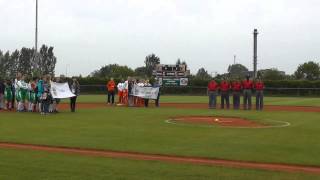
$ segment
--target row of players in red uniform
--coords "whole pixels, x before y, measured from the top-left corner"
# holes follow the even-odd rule
[[[252,106],[252,98],[253,90],[255,90],[256,102],[256,109],[258,110],[262,110],[263,108],[263,97],[264,83],[259,78],[258,80],[254,82],[248,77],[246,77],[246,79],[241,82],[240,81],[228,82],[224,79],[219,85],[215,80],[211,80],[208,85],[209,107],[210,108],[214,109],[216,108],[218,92],[220,91],[221,95],[221,108],[224,109],[226,104],[226,108],[229,109],[230,107],[230,101],[229,99],[231,90],[232,90],[233,106],[234,109],[240,109],[240,98],[242,93],[243,95],[243,108],[246,110],[251,110]]]

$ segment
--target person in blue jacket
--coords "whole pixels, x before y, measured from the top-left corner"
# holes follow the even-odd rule
[[[41,79],[40,79],[37,84],[37,92],[38,90],[37,95],[37,97],[39,102],[38,106],[40,114],[41,112],[42,114],[42,101],[41,99],[42,95],[44,92],[43,84],[43,80]]]

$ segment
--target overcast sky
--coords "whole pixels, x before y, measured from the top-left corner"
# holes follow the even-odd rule
[[[253,44],[253,29],[257,28],[259,32],[258,69],[275,67],[288,73],[293,73],[298,65],[308,60],[320,61],[320,0],[314,0],[176,0],[39,0],[39,44],[45,44],[56,47],[54,51],[58,61],[56,68],[56,74],[65,74],[67,64],[69,75],[86,75],[106,64],[115,63],[135,68],[143,65],[145,56],[153,52],[161,58],[161,64],[172,64],[179,58],[186,61],[193,73],[203,66],[210,73],[222,73],[226,71],[229,64],[233,63],[233,55],[237,54],[237,62],[243,64],[252,70]],[[35,0],[0,0],[0,49],[4,51],[34,46]]]

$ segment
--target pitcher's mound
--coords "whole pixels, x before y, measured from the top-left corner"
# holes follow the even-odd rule
[[[242,118],[230,117],[223,117],[203,116],[179,116],[181,117],[176,117],[171,119],[170,121],[176,123],[190,124],[197,125],[219,126],[228,127],[237,127],[254,128],[265,127],[267,126],[261,123],[248,120]]]

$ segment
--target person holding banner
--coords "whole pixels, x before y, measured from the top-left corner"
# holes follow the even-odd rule
[[[76,78],[74,78],[73,77],[72,82],[70,85],[70,89],[73,94],[76,95],[76,96],[70,98],[70,104],[71,112],[75,112],[76,108],[76,104],[77,96],[79,96],[80,94],[80,85]]]
[[[128,93],[127,91],[128,95],[127,93],[128,99],[128,105],[129,107],[133,107],[134,105],[134,101],[133,90],[134,82],[130,76],[128,79]]]
[[[150,83],[149,84],[149,80],[146,80],[143,87],[152,87]],[[147,107],[148,107],[149,103],[149,99],[145,98],[144,99],[144,106]]]
[[[159,93],[158,91],[157,99],[155,101],[155,106],[158,107],[159,107],[160,103],[159,105],[160,95],[160,90],[161,86],[160,85],[159,80],[156,80],[156,81],[153,86],[155,88],[159,88]]]
[[[123,96],[124,90],[124,83],[122,79],[121,82],[119,82],[117,86],[118,94],[118,104],[124,104],[123,98],[124,100]]]

